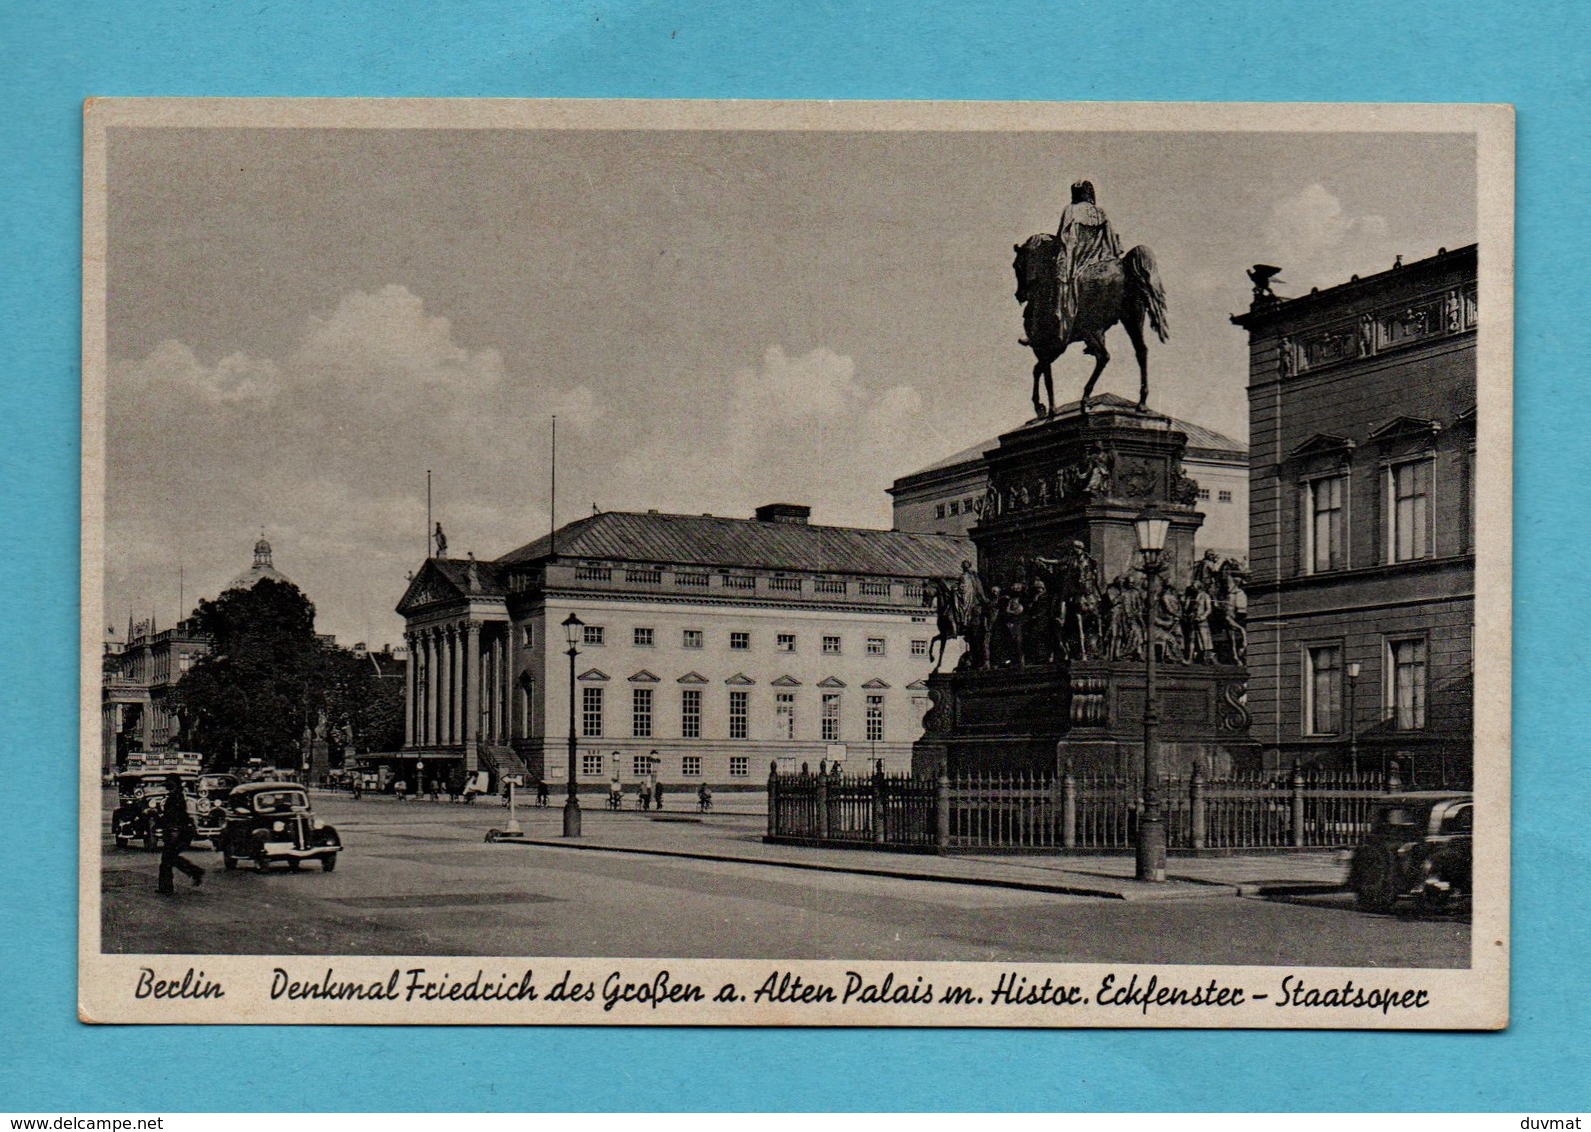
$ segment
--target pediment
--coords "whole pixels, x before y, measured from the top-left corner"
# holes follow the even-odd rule
[[[819,682],[818,686],[824,688],[845,688],[846,684],[833,676],[829,676]]]
[[[863,683],[862,688],[869,690],[881,690],[888,689],[892,686],[880,678],[875,678]]]
[[[1370,436],[1372,440],[1383,442],[1414,437],[1425,438],[1433,438],[1441,432],[1441,425],[1435,420],[1410,416],[1400,416],[1371,431]]]
[[[579,675],[578,679],[582,681],[599,682],[605,682],[610,679],[606,674],[595,668],[587,670]]]
[[[1346,456],[1353,452],[1356,446],[1352,440],[1338,435],[1322,433],[1313,436],[1291,451],[1290,456],[1296,459],[1300,459],[1319,456]]]
[[[771,686],[778,687],[796,687],[801,685],[802,682],[787,674],[779,677],[771,681]]]
[[[743,686],[755,685],[755,681],[747,676],[743,673],[737,673],[724,681],[726,685]]]
[[[396,608],[396,612],[405,616],[429,607],[450,602],[467,600],[467,596],[436,566],[433,560],[428,560],[412,580]]]
[[[694,671],[691,671],[677,679],[677,683],[684,684],[705,684],[709,682],[706,677]]]
[[[628,678],[628,682],[635,683],[660,683],[660,678],[648,670],[642,669],[637,672]]]
[[[928,686],[926,680],[918,679],[910,683],[906,686],[908,690],[926,690]]]

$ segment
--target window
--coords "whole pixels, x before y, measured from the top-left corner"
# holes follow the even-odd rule
[[[1337,735],[1341,729],[1341,650],[1338,645],[1311,647],[1307,651],[1307,670],[1306,733],[1313,735]]]
[[[749,756],[731,756],[729,760],[729,772],[731,777],[749,777]]]
[[[521,647],[528,650],[532,648],[534,639],[533,628],[533,624],[527,623],[521,627]]]
[[[841,580],[820,578],[814,581],[814,589],[816,593],[842,595],[848,593],[848,582]]]
[[[862,581],[860,585],[860,592],[866,596],[878,596],[889,597],[891,590],[890,583],[886,581]]]
[[[729,738],[743,740],[748,737],[748,713],[749,693],[744,691],[730,691],[729,696]]]
[[[1389,641],[1388,647],[1392,679],[1389,691],[1389,714],[1395,727],[1400,730],[1419,730],[1425,727],[1426,673],[1427,646],[1424,638]]]
[[[730,632],[730,649],[734,651],[742,651],[749,650],[749,632]]]
[[[600,737],[603,733],[603,687],[584,687],[582,691],[582,734],[587,737]]]
[[[834,636],[825,635],[822,639],[822,653],[830,655],[836,655],[841,653],[841,637],[836,635]]]
[[[605,566],[585,565],[577,565],[574,572],[576,580],[591,581],[600,581],[604,582],[611,581],[612,573],[611,568]]]
[[[756,576],[735,575],[725,574],[723,578],[723,585],[725,589],[748,590],[755,589]]]
[[[880,742],[884,740],[884,697],[880,694],[869,694],[866,698],[866,739],[870,742]]]
[[[635,627],[633,631],[633,645],[637,647],[652,647],[654,643],[654,630],[649,627]]]
[[[821,710],[821,739],[826,742],[838,742],[840,737],[840,720],[841,698],[840,693],[824,693],[822,697]]]
[[[632,755],[632,774],[638,776],[643,776],[650,772],[651,768],[651,759],[649,755],[641,754]]]
[[[866,642],[865,651],[867,656],[884,656],[886,652],[886,645],[885,638],[881,637],[867,637]]]
[[[776,651],[791,653],[795,652],[796,640],[795,633],[778,633],[776,636]]]
[[[701,738],[702,715],[702,693],[700,689],[687,689],[682,691],[681,718],[681,733],[683,738],[696,739]]]
[[[788,592],[801,592],[801,579],[797,577],[774,577],[769,580],[769,590]]]
[[[639,738],[650,738],[652,734],[653,710],[653,688],[634,688],[632,692],[632,736]]]
[[[972,496],[963,500],[963,512],[967,514],[973,514],[975,509],[975,500]]]
[[[682,636],[682,647],[689,649],[699,649],[703,647],[703,631],[698,629],[684,629]]]
[[[699,777],[701,773],[701,756],[691,755],[682,756],[682,775],[686,777]]]
[[[682,587],[707,588],[709,584],[709,578],[707,574],[689,573],[677,573],[674,578],[676,584]]]
[[[935,514],[937,519],[944,519],[946,516],[946,505],[942,503],[937,505]]]
[[[1231,490],[1222,490],[1218,492],[1218,502],[1223,503],[1230,503],[1234,500]]]
[[[1430,505],[1432,461],[1418,460],[1391,466],[1389,470],[1389,510],[1390,526],[1388,542],[1391,562],[1402,562],[1428,557],[1430,541]]]
[[[598,777],[602,775],[603,771],[604,757],[600,753],[596,754],[585,753],[581,757],[581,775],[589,777]]]
[[[910,643],[910,655],[913,657],[926,657],[928,654],[928,646],[929,642],[925,639],[913,639]]]
[[[776,731],[779,738],[793,740],[795,736],[795,697],[793,693],[776,693]]]
[[[1206,487],[1200,487],[1198,490],[1198,500],[1207,501],[1211,498],[1211,490]]]
[[[1308,532],[1309,548],[1308,556],[1309,572],[1314,573],[1343,569],[1346,565],[1346,516],[1345,503],[1347,476],[1334,475],[1310,481],[1306,487],[1310,519]]]
[[[959,500],[954,500],[949,503],[948,512],[950,516],[955,516],[960,514],[960,504]]]
[[[583,625],[583,643],[587,646],[603,646],[605,642],[605,627],[598,625],[588,625]]]

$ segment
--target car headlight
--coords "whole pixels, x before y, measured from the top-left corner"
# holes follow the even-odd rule
[[[280,833],[285,832],[285,823],[279,820],[272,823],[272,832]]]

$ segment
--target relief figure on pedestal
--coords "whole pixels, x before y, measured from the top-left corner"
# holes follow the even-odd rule
[[[1163,343],[1169,335],[1165,301],[1153,254],[1142,244],[1122,255],[1118,239],[1087,180],[1072,185],[1072,201],[1063,214],[1057,235],[1037,234],[1015,247],[1016,300],[1024,305],[1024,337],[1019,341],[1034,352],[1032,399],[1036,417],[1055,414],[1052,365],[1072,342],[1080,342],[1096,361],[1081,398],[1081,411],[1086,415],[1094,386],[1110,358],[1104,339],[1105,332],[1119,322],[1131,339],[1140,371],[1140,410],[1148,409],[1147,350],[1142,329],[1146,318]],[[1041,379],[1048,397],[1048,410],[1039,395]]]

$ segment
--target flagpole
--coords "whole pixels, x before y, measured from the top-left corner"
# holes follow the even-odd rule
[[[551,464],[550,540],[549,557],[556,554],[556,432],[556,413],[552,417]]]
[[[423,558],[431,558],[432,521],[432,475],[431,470],[427,469],[426,474],[427,496],[427,517],[425,531],[425,551]]]

